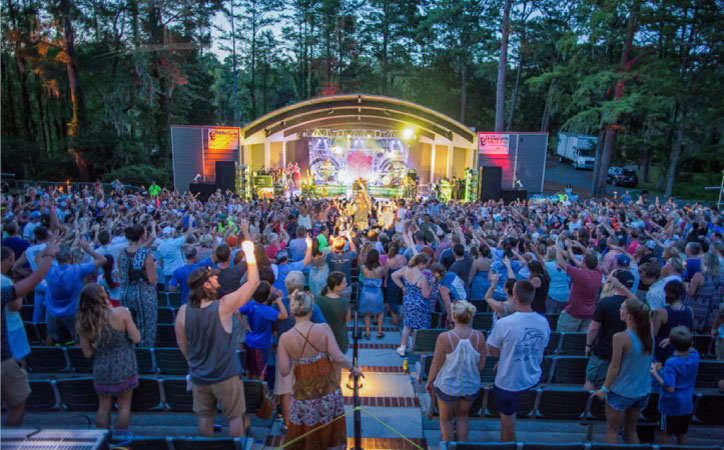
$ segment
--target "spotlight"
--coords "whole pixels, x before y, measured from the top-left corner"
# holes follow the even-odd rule
[[[403,130],[402,137],[403,135],[403,139],[407,140],[411,139],[414,135],[414,129],[411,127],[407,127]]]

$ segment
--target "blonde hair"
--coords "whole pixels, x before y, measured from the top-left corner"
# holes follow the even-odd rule
[[[452,313],[453,318],[458,322],[462,324],[469,324],[477,310],[475,306],[469,302],[465,300],[458,300],[453,302],[451,307]]]
[[[721,263],[717,255],[712,252],[707,252],[703,258],[702,265],[702,273],[713,276],[720,276],[722,273],[722,268]]]
[[[313,298],[311,294],[305,291],[297,291],[290,296],[290,309],[292,314],[296,317],[302,317],[308,315],[311,311],[313,307]]]
[[[100,341],[108,331],[108,314],[110,307],[105,299],[104,288],[98,284],[93,282],[85,285],[80,292],[78,306],[76,314],[76,330],[79,336],[84,336],[92,342]]]

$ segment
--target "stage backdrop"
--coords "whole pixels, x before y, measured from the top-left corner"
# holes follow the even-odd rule
[[[240,129],[233,127],[189,126],[175,126],[171,127],[171,139],[174,177],[174,187],[181,192],[188,191],[189,185],[197,174],[201,175],[201,182],[215,183],[216,176],[215,169],[216,161],[234,161],[239,163],[239,153]]]
[[[543,191],[548,142],[548,133],[500,132],[478,132],[479,144],[479,167],[490,166],[498,166],[502,168],[502,189],[509,189],[514,188],[514,181],[519,178],[524,189],[533,193],[538,193]]]

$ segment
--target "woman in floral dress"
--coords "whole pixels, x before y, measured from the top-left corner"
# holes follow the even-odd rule
[[[346,449],[346,424],[344,418],[344,404],[334,363],[351,370],[359,376],[364,377],[363,373],[354,367],[340,350],[331,329],[326,323],[316,325],[310,321],[313,305],[313,298],[308,292],[298,291],[290,297],[290,309],[296,320],[295,326],[279,338],[277,361],[281,375],[286,376],[291,372],[293,364],[294,380],[290,411],[290,421],[284,443],[292,443],[286,449],[301,450],[314,450],[318,449],[337,450]],[[295,440],[313,430],[317,430],[299,440]]]
[[[428,299],[430,295],[430,287],[424,271],[429,265],[430,257],[425,253],[419,253],[413,256],[406,267],[394,273],[391,280],[403,290],[404,327],[402,332],[401,345],[396,350],[399,356],[404,357],[409,337],[413,329],[421,329],[430,328],[431,322],[431,311]]]
[[[133,344],[141,341],[141,335],[134,323],[128,310],[124,307],[113,307],[105,289],[96,283],[88,283],[82,290],[79,297],[76,325],[83,354],[87,358],[94,357],[92,368],[94,387],[99,398],[99,408],[96,414],[96,427],[109,429],[111,409],[113,405],[113,398],[117,398],[118,412],[115,429],[127,429],[129,424],[133,389],[138,386],[138,370]]]

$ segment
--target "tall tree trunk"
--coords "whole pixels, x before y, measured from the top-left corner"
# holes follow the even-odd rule
[[[503,15],[502,32],[497,79],[496,92],[495,129],[495,131],[503,131],[504,123],[505,80],[506,76],[508,46],[510,27],[510,13],[512,0],[505,0]]]
[[[84,106],[81,86],[80,86],[75,65],[74,36],[74,31],[71,20],[71,7],[70,0],[61,0],[60,4],[62,16],[63,36],[64,45],[67,57],[66,67],[67,71],[72,110],[72,117],[68,127],[68,134],[70,138],[70,146],[69,151],[73,153],[78,170],[79,177],[81,181],[86,181],[89,177],[87,162],[82,154],[81,149],[77,148],[77,141],[81,132],[84,131]]]
[[[685,101],[682,106],[682,114],[678,125],[676,139],[674,146],[670,164],[669,163],[668,173],[664,195],[668,199],[672,194],[674,180],[676,173],[676,167],[678,163],[678,160],[682,152],[684,134],[687,122],[687,111],[688,109]]]
[[[466,117],[467,95],[467,76],[468,66],[464,60],[461,65],[461,88],[460,111],[460,122],[464,124]]]
[[[518,64],[515,84],[511,101],[511,107],[509,113],[508,122],[505,130],[511,131],[512,129],[515,113],[520,84],[522,68],[523,64],[524,56],[523,49],[523,45],[521,42],[521,49]],[[522,40],[524,40],[525,35],[523,30]]]
[[[8,130],[8,134],[16,139],[18,136],[18,131],[15,112],[14,102],[12,92],[10,74],[9,56],[4,51],[2,54],[2,65],[1,69],[6,83],[3,94],[6,95],[6,99],[3,103],[7,109],[8,113],[8,119],[5,125]]]
[[[256,81],[256,69],[257,37],[258,30],[257,29],[257,19],[256,15],[257,11],[257,6],[255,1],[253,4],[252,29],[250,54],[251,58],[250,71],[251,78],[250,76],[249,92],[251,103],[251,120],[256,119],[257,115]]]
[[[602,165],[601,164],[603,149],[605,142],[606,136],[604,128],[600,128],[595,153],[595,158],[593,174],[593,180],[591,188],[592,191],[595,190],[596,181],[600,173]]]
[[[234,10],[233,8],[234,4],[233,0],[230,3],[230,14],[232,46],[233,82],[233,126],[239,126],[238,105],[238,81],[237,66],[236,43],[236,39],[234,17]]]
[[[605,143],[601,157],[601,166],[594,178],[594,182],[592,194],[594,196],[602,195],[606,193],[606,175],[614,152],[617,132],[617,123],[608,123],[606,126],[606,134]],[[623,45],[619,66],[621,71],[629,71],[631,65],[630,56],[633,43],[634,34],[638,27],[638,14],[639,2],[635,1],[629,14],[627,29],[627,35]],[[624,81],[618,81],[615,88],[614,97],[617,101],[622,98],[625,84]]]
[[[550,126],[551,112],[551,108],[552,94],[556,79],[552,79],[550,83],[546,94],[544,110],[541,120],[540,130],[539,131],[543,132],[547,132]]]
[[[650,145],[646,145],[643,158],[641,164],[641,169],[642,181],[646,183],[650,183],[650,171],[653,153],[653,149]]]
[[[37,83],[34,95],[35,99],[38,106],[38,112],[39,126],[41,133],[42,143],[42,147],[46,154],[49,154],[48,136],[46,132],[45,125],[45,120],[43,104],[42,99],[42,87]]]

